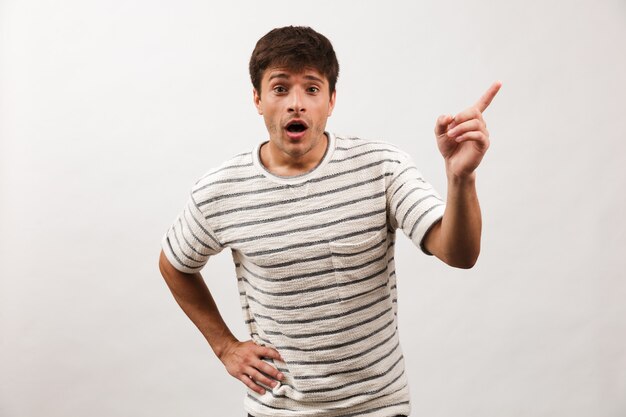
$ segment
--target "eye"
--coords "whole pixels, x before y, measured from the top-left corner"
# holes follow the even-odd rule
[[[321,90],[318,87],[312,86],[308,88],[308,91],[311,93],[317,93]]]
[[[273,87],[273,91],[278,94],[281,94],[286,92],[287,90],[286,88],[280,85]]]

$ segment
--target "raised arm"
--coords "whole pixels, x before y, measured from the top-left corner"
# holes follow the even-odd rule
[[[190,274],[181,272],[173,267],[162,251],[159,260],[159,266],[161,273],[178,304],[205,337],[216,355],[223,363],[230,375],[238,379],[251,389],[261,394],[265,392],[264,388],[258,384],[259,382],[269,387],[273,387],[283,376],[278,370],[261,359],[268,358],[282,360],[279,353],[274,349],[256,345],[253,341],[240,342],[232,333],[224,321],[210,292],[200,273]],[[264,373],[276,380],[271,380]]]
[[[482,114],[490,104],[502,85],[500,82],[495,82],[475,104],[455,116],[443,115],[438,118],[435,128],[435,133],[439,149],[444,158],[448,182],[447,203],[442,220],[432,227],[424,239],[424,248],[449,265],[461,268],[471,268],[477,261],[480,249],[482,222],[480,208],[475,186],[476,176],[475,172],[489,146],[489,135]]]

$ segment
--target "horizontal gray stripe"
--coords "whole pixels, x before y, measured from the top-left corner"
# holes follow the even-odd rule
[[[253,153],[251,151],[247,151],[247,152],[240,153],[233,156],[231,159],[232,160],[238,157],[250,155]]]
[[[333,268],[319,271],[317,271],[280,278],[270,278],[262,276],[252,271],[244,265],[241,267],[252,276],[255,278],[268,282],[275,282],[290,281],[305,278],[330,274],[335,272]],[[250,283],[245,276],[242,275],[242,279],[247,282]],[[276,295],[285,295],[285,293],[276,293]],[[257,288],[251,285],[255,289]]]
[[[261,293],[278,297],[302,294],[319,291],[327,290],[333,288],[337,288],[346,287],[350,285],[356,285],[377,277],[378,276],[387,271],[387,267],[382,267],[384,268],[364,277],[357,279],[353,279],[349,281],[308,288],[304,288],[294,291],[288,291],[276,293],[271,293],[266,291],[258,290]],[[273,306],[265,308],[272,308],[275,310],[289,310],[285,307]],[[243,280],[250,285],[253,289],[256,289],[245,276]],[[342,298],[344,302],[347,298]]]
[[[386,228],[387,224],[383,224],[383,225],[350,233],[339,236],[334,237],[329,240],[320,240],[311,242],[307,242],[295,244],[290,245],[279,248],[269,249],[255,252],[247,253],[243,253],[247,257],[253,257],[277,253],[289,250],[298,248],[314,246],[322,244],[327,244],[333,240],[338,240],[350,237],[357,236],[361,234],[365,234],[371,232],[376,232]]]
[[[404,229],[404,223],[409,214],[422,202],[430,198],[434,198],[440,201],[441,201],[438,197],[433,194],[429,194],[429,195],[423,197],[414,202],[405,213],[402,219],[400,228]]]
[[[209,199],[203,201],[203,204],[207,204],[213,202],[225,199],[232,198],[240,197],[250,195],[254,195],[274,192],[287,189],[294,188],[298,188],[302,186],[307,183],[302,184],[286,185],[272,187],[270,188],[258,189],[247,191],[235,192],[237,193],[222,194]]]
[[[312,375],[293,375],[293,379],[301,380],[314,379],[325,378],[333,376],[363,371],[382,361],[390,356],[399,348],[400,345],[398,341],[393,348],[388,352],[383,352],[383,355],[371,362],[366,365],[357,368],[353,368],[345,370],[328,373],[324,374]]]
[[[340,137],[336,137],[336,139],[348,141],[360,141],[366,143],[370,143],[364,139],[358,137],[352,136],[342,136]]]
[[[336,364],[342,362],[350,361],[363,356],[388,343],[392,339],[397,335],[395,333],[390,336],[386,338],[382,341],[362,351],[349,356],[336,359],[325,360],[321,361],[290,361],[285,363],[288,365],[309,365],[313,366],[318,365],[323,365]]]
[[[245,182],[251,180],[263,178],[265,177],[261,174],[257,174],[252,176],[236,178],[229,178],[221,180],[214,181],[206,184],[198,188],[193,190],[193,193],[196,193],[213,185],[219,184],[236,183]],[[206,203],[201,203],[198,205],[202,205]]]
[[[299,390],[288,384],[282,384],[288,386],[295,392],[301,394],[313,394],[326,392],[337,391],[348,387],[383,378],[390,374],[404,358],[401,354],[400,357],[389,367],[382,373],[371,375],[367,377],[345,383],[341,385],[307,390]],[[404,370],[403,368],[399,375],[387,384],[381,384],[381,388],[367,393],[369,395],[377,393],[391,385],[399,379],[404,374]],[[355,394],[351,395],[349,398],[360,395],[364,395],[364,393]],[[280,395],[274,395],[278,398],[284,396]],[[337,398],[333,401],[339,401]],[[347,398],[343,398],[340,400],[344,400]]]
[[[386,212],[386,208],[384,208],[369,212],[334,220],[329,222],[311,225],[304,227],[270,233],[260,235],[256,235],[224,242],[225,247],[226,246],[238,243],[248,242],[266,238],[273,238],[306,231],[321,229],[342,223],[354,220],[362,219]]]
[[[281,205],[289,204],[312,199],[319,197],[338,193],[372,183],[380,180],[389,175],[393,175],[390,173],[386,173],[377,177],[356,183],[325,191],[285,200],[281,200],[263,203],[250,206],[244,206],[242,207],[238,205],[234,208],[213,213],[206,214],[205,219],[213,218],[232,213],[273,207]],[[197,204],[199,206],[206,204],[206,202],[202,202]]]
[[[387,267],[386,267],[365,277],[341,283],[337,283],[337,282],[323,286],[307,287],[292,291],[275,292],[271,292],[259,289],[259,288],[251,284],[249,280],[245,277],[241,277],[250,287],[260,293],[272,296],[282,297],[326,290],[333,288],[338,288],[361,283],[377,277],[386,271]]]
[[[276,319],[270,316],[259,314],[253,313],[256,318],[260,318],[264,319],[269,320],[276,323],[285,325],[294,324],[301,324],[310,323],[329,320],[342,317],[346,317],[353,313],[365,310],[377,304],[390,298],[389,294],[384,296],[377,299],[372,302],[366,304],[341,313],[312,318],[301,319],[291,320],[282,320]],[[388,282],[385,283],[375,288],[379,289],[387,286]]]
[[[349,170],[331,174],[317,178],[313,178],[308,182],[314,183],[321,182],[330,179],[360,171],[376,166],[380,165],[386,162],[388,162],[400,164],[401,162],[395,159],[382,159],[377,161],[360,166]],[[393,173],[389,173],[384,176],[389,176],[393,175]]]
[[[276,346],[276,350],[287,350],[305,352],[314,352],[337,349],[340,348],[358,343],[371,337],[384,330],[393,324],[394,320],[392,319],[386,323],[381,327],[366,335],[358,338],[341,343],[332,345],[321,346],[313,348],[302,348],[295,346]],[[266,343],[272,343],[265,339],[258,337]]]
[[[320,393],[324,392],[335,391],[346,388],[352,386],[386,377],[390,372],[392,372],[403,359],[402,354],[389,368],[382,373],[369,376],[356,381],[352,381],[338,386],[328,387],[311,390],[298,390],[299,393],[311,394],[316,393]],[[387,386],[387,383],[382,385]]]
[[[270,188],[261,189],[221,195],[222,196],[217,196],[201,202],[199,205],[204,205],[213,201],[222,199],[238,197],[251,194],[258,194],[293,188],[297,188],[302,187],[311,183],[316,183],[363,170],[379,165],[385,162],[400,163],[398,160],[386,159],[371,163],[349,170],[331,174],[317,178],[313,178],[300,184],[275,186]],[[196,192],[209,186],[214,183],[204,185],[202,188],[193,191]],[[389,173],[384,176],[390,176],[394,173]],[[256,177],[250,177],[247,179],[254,178],[258,178]]]
[[[314,257],[306,258],[299,259],[281,263],[268,265],[261,266],[265,269],[269,269],[280,268],[297,264],[301,263],[317,261],[327,259],[334,255],[332,252],[330,253]]]
[[[325,412],[331,412],[334,417],[349,417],[360,416],[378,411],[382,409],[395,407],[403,405],[408,405],[410,401],[399,402],[401,403],[388,404],[371,409],[354,413],[338,415],[333,414],[337,411],[337,407],[319,410]],[[316,404],[332,403],[346,400],[361,396],[368,395],[372,396],[383,391],[402,377],[404,373],[404,371],[389,384],[384,386],[379,389],[367,392],[359,393],[337,399],[329,400],[323,400],[315,401]],[[377,401],[385,397],[393,395],[407,388],[407,384],[404,384],[399,388],[391,392],[366,399],[369,401]],[[276,395],[269,391],[274,398],[288,398],[284,395]],[[276,409],[280,408],[267,406],[258,400],[255,400],[268,408]],[[252,395],[248,393],[248,398]]]
[[[332,400],[318,400],[314,403],[331,403],[345,400],[360,396],[367,395],[372,396],[385,390],[391,386],[401,378],[405,373],[405,369],[402,367],[402,371],[391,381],[385,384],[380,384],[380,388],[372,390],[349,395],[346,397],[336,398]],[[381,378],[389,374],[397,364],[399,362],[405,358],[401,355],[398,361],[392,365],[389,369],[382,374],[376,374],[364,379],[346,384],[346,386],[353,385],[375,379]],[[317,392],[333,391],[344,388],[345,386],[331,388],[327,388],[313,391],[309,390],[298,390],[293,385],[283,382],[282,385],[291,388],[296,393],[303,394]],[[408,385],[404,384],[399,388],[389,393],[369,399],[374,401],[380,398],[391,395],[405,388]],[[285,398],[291,400],[293,399],[284,394],[277,395],[269,388],[266,390],[275,398]],[[275,366],[272,362],[271,366]]]
[[[363,392],[332,400],[322,401],[316,401],[316,403],[330,403],[338,401],[344,401],[358,396],[369,395],[371,396],[379,393],[387,389],[391,385],[397,381],[405,374],[404,370],[399,376],[393,379],[390,383],[383,386],[379,389]],[[394,407],[402,405],[409,404],[408,400],[403,402],[381,406],[371,409],[348,414],[337,415],[334,417],[349,417],[360,416],[378,411],[382,409]],[[408,384],[404,384],[399,388],[389,393],[378,396],[372,398],[368,398],[368,401],[376,401],[380,399],[394,394],[406,388]],[[332,412],[337,410],[335,408],[321,410],[327,412]]]
[[[315,261],[321,260],[329,258],[333,256],[338,257],[347,257],[359,255],[369,251],[377,248],[383,244],[387,239],[385,236],[384,238],[372,246],[360,251],[347,254],[333,252],[315,257],[305,258],[275,264],[267,265],[263,265],[262,268],[267,269],[279,268],[289,266],[296,264]],[[387,249],[389,249],[393,246],[393,242],[391,242]]]
[[[384,254],[376,258],[371,259],[361,264],[338,268],[332,268],[320,271],[316,271],[295,275],[279,278],[271,278],[260,275],[252,271],[243,265],[244,270],[254,277],[267,282],[286,282],[299,279],[325,275],[335,272],[344,272],[359,269],[380,261],[388,255],[385,252]]]
[[[361,153],[349,156],[343,159],[334,159],[328,162],[331,163],[338,163],[343,162],[347,160],[353,159],[364,155],[380,152],[388,152],[396,154],[397,154],[401,153],[395,150],[387,149],[373,149]]]
[[[418,225],[425,216],[434,209],[441,206],[443,206],[446,204],[436,204],[428,209],[420,216],[418,218],[415,222],[409,234],[409,238],[411,239]]]
[[[302,288],[298,290],[291,291],[277,292],[272,292],[260,289],[260,288],[254,285],[244,276],[241,279],[252,288],[255,292],[271,296],[277,296],[275,297],[297,295],[310,292],[315,292],[337,287],[337,284],[333,284],[325,286],[311,287]],[[239,295],[244,295],[243,293]]]
[[[363,250],[357,252],[345,253],[340,253],[332,252],[332,255],[336,257],[350,257],[365,253],[369,251],[377,248],[386,242],[387,238],[385,236],[382,240],[367,248]],[[387,252],[393,245],[393,244],[389,244],[387,248]]]
[[[346,414],[335,416],[338,417],[348,417],[361,416],[367,414],[373,413],[380,410],[388,408],[396,407],[404,405],[408,405],[411,403],[408,401],[404,401],[398,403],[387,405],[381,406],[368,410],[355,413]],[[403,386],[401,389],[405,388]]]
[[[252,395],[248,392],[247,394],[247,398],[267,408],[269,408],[275,410],[283,410],[295,412],[298,412],[298,410],[288,409],[290,408],[277,407],[269,405],[266,404],[262,402],[257,398]],[[273,394],[271,390],[266,390],[267,393],[271,393]],[[274,397],[278,397],[276,396],[274,395]],[[286,399],[286,396],[282,396],[285,397]]]
[[[320,213],[343,207],[365,201],[378,198],[384,196],[386,192],[380,192],[372,195],[340,203],[325,207],[300,212],[292,213],[286,215],[264,219],[256,220],[228,225],[214,230],[217,233],[221,232],[225,230],[253,225],[269,223],[277,221],[289,219],[297,217]]]
[[[400,379],[405,373],[404,368],[401,373],[387,384],[383,384],[380,388],[374,390],[361,392],[344,397],[336,398],[332,400],[323,400],[315,401],[315,403],[333,403],[347,400],[352,398],[366,395],[371,396],[379,393],[387,389]],[[348,414],[341,417],[348,416],[358,416],[385,408],[399,405],[408,404],[408,401],[391,405],[380,406],[371,410]],[[406,383],[399,388],[389,393],[370,399],[373,401],[377,399],[392,395],[406,388]],[[292,400],[283,394],[279,395],[274,394],[270,389],[266,392],[275,398],[287,398]],[[301,391],[296,390],[291,387],[295,392],[301,393]],[[328,411],[336,411],[336,409],[325,410]]]
[[[343,328],[330,330],[321,332],[310,333],[294,334],[290,334],[278,331],[264,330],[264,334],[275,336],[281,336],[292,339],[304,339],[330,335],[334,334],[341,333],[360,327],[364,325],[372,322],[390,312],[392,308],[389,308],[378,313],[373,316],[366,319]]]
[[[388,142],[382,141],[366,141],[364,140],[363,142],[357,145],[351,146],[349,147],[335,146],[335,150],[345,150],[343,151],[352,150],[363,146],[370,145],[386,145],[389,149],[393,149],[399,151],[400,151],[400,149],[394,145]],[[339,139],[341,138],[336,138]]]

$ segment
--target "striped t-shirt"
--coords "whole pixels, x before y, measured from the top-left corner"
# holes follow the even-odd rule
[[[400,228],[419,247],[428,229],[442,217],[445,205],[440,197],[422,177],[406,153],[387,143],[328,134],[328,147],[322,160],[314,170],[300,176],[280,177],[266,171],[259,158],[260,144],[254,151],[238,155],[201,178],[192,189],[187,205],[163,238],[163,251],[174,267],[185,273],[199,272],[210,257],[228,246],[232,251],[244,317],[250,336],[256,343],[277,349],[285,362],[267,360],[285,374],[285,379],[262,395],[248,389],[245,410],[256,417],[347,416],[387,417],[410,413],[409,392],[397,327],[397,292],[394,259],[395,229]]]

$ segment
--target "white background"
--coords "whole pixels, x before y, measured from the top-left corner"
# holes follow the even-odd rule
[[[472,104],[496,78],[505,84],[485,114],[493,144],[479,171],[478,187],[484,218],[483,249],[478,265],[471,271],[455,270],[421,254],[402,236],[397,253],[401,337],[408,368],[414,416],[518,416],[621,417],[626,415],[626,170],[624,166],[626,146],[626,4],[623,0],[517,1],[462,0],[417,2],[325,1],[312,2],[106,1],[5,0],[1,3],[0,102],[0,413],[1,417],[243,416],[244,385],[229,376],[200,334],[175,303],[157,269],[160,238],[184,204],[192,183],[211,167],[267,138],[264,125],[253,107],[247,63],[256,40],[272,28],[290,24],[309,25],[332,39],[341,65],[336,109],[328,125],[330,131],[389,141],[408,151],[427,178],[445,195],[445,173],[432,131],[438,114],[455,113]],[[230,254],[225,252],[211,260],[203,272],[228,324],[239,337],[245,337]]]

